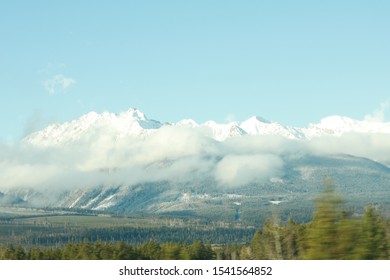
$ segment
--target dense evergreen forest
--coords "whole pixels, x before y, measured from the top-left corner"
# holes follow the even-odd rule
[[[339,259],[364,259],[368,260],[383,259],[389,259],[390,253],[390,223],[383,218],[373,206],[367,206],[365,212],[361,215],[346,212],[343,208],[343,200],[334,192],[334,188],[330,183],[316,202],[316,210],[311,221],[307,223],[296,223],[291,219],[286,223],[282,223],[276,218],[267,220],[261,229],[257,230],[250,242],[243,244],[213,244],[199,240],[194,240],[190,243],[184,242],[163,242],[149,241],[138,244],[132,244],[125,242],[90,241],[86,239],[81,242],[68,242],[65,246],[57,247],[47,247],[31,246],[27,248],[20,245],[0,246],[0,259],[27,259],[31,260],[42,259],[71,260],[86,259],[94,260],[99,259],[139,259],[152,260],[175,259],[281,259]]]

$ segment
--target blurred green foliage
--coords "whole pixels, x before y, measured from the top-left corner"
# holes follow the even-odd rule
[[[265,221],[261,229],[256,231],[250,243],[234,243],[212,244],[195,238],[209,231],[199,231],[194,228],[176,232],[181,236],[184,232],[191,243],[175,241],[158,242],[152,239],[136,245],[124,241],[116,242],[97,240],[91,242],[87,239],[81,241],[68,241],[66,245],[44,246],[31,246],[25,247],[19,245],[0,246],[0,259],[23,259],[34,260],[38,259],[77,260],[87,259],[92,260],[130,259],[165,260],[192,259],[190,260],[211,259],[233,260],[242,259],[257,259],[292,260],[307,259],[330,260],[382,260],[389,259],[390,223],[383,218],[375,207],[371,205],[367,206],[362,216],[352,212],[347,212],[344,208],[344,199],[335,192],[334,184],[329,180],[325,185],[323,192],[316,200],[316,209],[311,221],[304,223],[297,223],[291,219],[282,223],[277,213],[272,218]],[[215,232],[218,236],[233,233],[226,228]],[[131,229],[123,227],[123,231],[133,231],[139,235],[143,233],[142,229]],[[148,228],[144,233],[148,233],[152,229]],[[174,229],[166,228],[167,232]],[[158,233],[166,233],[164,230]]]

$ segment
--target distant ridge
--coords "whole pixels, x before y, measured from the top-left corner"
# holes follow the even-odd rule
[[[84,115],[77,119],[60,124],[53,124],[42,130],[34,133],[27,136],[23,141],[31,144],[47,146],[60,144],[78,140],[89,131],[93,130],[97,133],[111,134],[118,137],[135,136],[146,136],[165,126],[176,127],[183,127],[191,129],[197,129],[201,131],[206,135],[218,141],[224,141],[229,138],[247,135],[275,135],[290,139],[309,139],[322,136],[339,136],[345,133],[353,132],[360,133],[379,133],[390,134],[390,122],[360,121],[341,116],[332,116],[324,118],[317,124],[310,124],[306,127],[302,128],[285,126],[276,122],[269,121],[256,115],[242,122],[232,122],[225,124],[221,124],[211,120],[201,124],[196,123],[193,119],[185,119],[176,123],[166,123],[147,118],[145,114],[136,108],[130,108],[129,110],[118,114],[106,112],[99,114],[95,112],[91,112]]]

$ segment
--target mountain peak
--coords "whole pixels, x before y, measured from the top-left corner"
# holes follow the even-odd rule
[[[264,118],[257,116],[251,116],[253,117],[249,118],[249,120],[254,121],[260,122],[262,123],[271,124],[272,122]]]
[[[134,108],[130,108],[130,109],[120,114],[120,117],[129,118],[137,120],[141,120],[143,121],[147,120],[147,118],[144,113],[139,110],[140,109]]]
[[[179,126],[190,127],[197,127],[199,126],[194,120],[190,119],[184,119],[180,121],[175,124],[175,125]]]
[[[330,129],[341,128],[347,126],[352,126],[356,124],[358,122],[357,121],[351,118],[346,117],[337,115],[333,115],[335,116],[331,116],[324,118],[321,120],[319,125],[322,127]]]

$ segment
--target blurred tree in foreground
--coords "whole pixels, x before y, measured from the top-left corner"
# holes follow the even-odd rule
[[[327,182],[324,193],[316,200],[316,210],[312,221],[307,229],[306,242],[307,252],[306,250],[305,258],[310,259],[340,259],[343,253],[339,251],[339,243],[340,225],[342,217],[342,213],[341,209],[342,199],[334,193],[334,185],[330,182]]]
[[[212,246],[209,241],[206,245],[201,241],[178,243],[171,242],[161,243],[150,241],[137,245],[132,245],[123,241],[118,243],[107,243],[100,241],[90,243],[87,239],[79,243],[69,243],[61,248],[50,248],[32,247],[27,250],[20,245],[14,246],[0,247],[0,259],[12,259],[19,260],[23,259],[72,260],[84,259],[95,260],[125,259],[134,260],[140,259],[151,260],[161,260],[166,259],[170,260],[187,259],[199,260],[220,259],[230,260],[241,259],[320,259],[324,260],[341,259],[359,259],[372,260],[389,258],[389,243],[390,221],[386,223],[377,210],[372,205],[366,208],[364,214],[359,217],[348,215],[342,208],[343,199],[335,193],[334,185],[328,181],[323,192],[316,201],[316,208],[312,221],[306,224],[298,224],[291,220],[284,224],[275,217],[271,220],[267,220],[261,229],[256,232],[250,244],[221,244]]]
[[[362,221],[361,230],[361,234],[359,242],[358,253],[361,259],[371,260],[386,259],[388,258],[388,246],[387,241],[385,224],[383,220],[379,214],[372,206],[368,206],[366,210]]]
[[[378,259],[389,259],[389,239],[386,229],[386,224],[378,212],[371,206],[367,207],[362,218],[353,217],[348,215],[342,210],[343,199],[335,193],[333,182],[328,181],[326,184],[324,191],[316,200],[316,209],[312,221],[307,224],[296,224],[291,220],[285,225],[269,221],[264,224],[263,229],[257,231],[251,243],[249,258],[254,259],[305,259],[328,260],[346,260],[363,259],[367,260]]]

